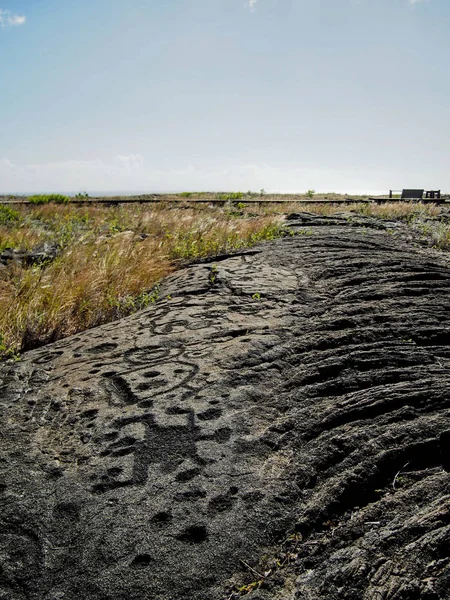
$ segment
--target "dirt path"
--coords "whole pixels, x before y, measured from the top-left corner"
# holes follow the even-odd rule
[[[383,599],[438,599],[450,596],[450,262],[446,255],[414,247],[401,227],[371,219],[324,218],[301,215],[290,223],[297,235],[269,243],[246,253],[191,267],[165,280],[156,306],[125,319],[26,354],[20,363],[2,368],[0,456],[0,600],[222,600],[239,597],[232,590],[255,581],[270,571],[262,586],[248,594],[250,600]]]

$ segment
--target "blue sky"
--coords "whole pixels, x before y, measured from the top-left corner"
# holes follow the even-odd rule
[[[450,37],[450,2],[444,0],[199,0],[80,0],[0,0],[0,192],[74,191],[257,190],[385,191],[390,188],[417,187],[450,189]]]

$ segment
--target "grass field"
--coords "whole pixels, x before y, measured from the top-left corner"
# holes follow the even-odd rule
[[[280,215],[258,215],[249,217],[240,212],[199,207],[173,208],[160,204],[111,207],[80,207],[56,204],[15,208],[0,207],[0,250],[7,248],[29,250],[47,244],[57,245],[59,252],[57,258],[37,265],[25,265],[16,261],[8,263],[0,272],[0,353],[9,356],[126,315],[155,301],[158,295],[157,284],[160,279],[189,261],[253,245],[260,240],[272,239],[280,235],[282,225]]]
[[[118,199],[125,201],[141,199],[146,200],[150,200],[154,199],[160,202],[173,202],[183,200],[187,201],[195,199],[218,201],[234,201],[238,202],[263,201],[280,201],[285,202],[294,201],[298,202],[303,200],[320,199],[331,201],[337,201],[349,198],[357,202],[368,198],[368,195],[352,195],[336,193],[332,192],[328,193],[316,193],[313,189],[306,193],[289,194],[287,193],[272,193],[261,190],[260,191],[234,192],[211,192],[189,191],[177,193],[138,194],[127,196],[109,196],[107,200]],[[52,194],[28,196],[24,195],[4,195],[0,194],[0,201],[16,200],[25,200],[27,199],[36,204],[43,204],[48,198],[52,197],[55,202],[64,203],[70,200],[90,200],[95,199],[95,195],[91,197],[86,193],[79,193],[75,196],[69,197],[59,194]]]
[[[258,242],[273,239],[283,234],[283,216],[292,212],[307,211],[328,216],[344,210],[382,217],[407,219],[410,223],[419,218],[434,218],[441,211],[437,206],[405,203],[374,205],[355,204],[346,207],[330,204],[303,205],[298,203],[267,205],[247,205],[238,198],[222,207],[205,204],[190,204],[187,197],[183,204],[158,203],[146,205],[82,206],[55,203],[30,205],[13,208],[0,205],[0,251],[10,248],[29,251],[49,244],[58,249],[57,257],[38,264],[26,264],[20,261],[10,261],[0,271],[0,357],[13,357],[24,351],[129,314],[156,301],[158,297],[158,283],[163,277],[191,261],[251,246]],[[439,234],[442,246],[449,243],[450,238],[447,225]]]

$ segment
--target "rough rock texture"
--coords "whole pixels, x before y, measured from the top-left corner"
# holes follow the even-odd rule
[[[24,266],[29,266],[37,264],[49,263],[56,258],[60,250],[59,246],[56,244],[43,243],[30,251],[7,248],[0,252],[0,265],[5,266],[11,262],[16,262],[21,264]]]
[[[450,261],[446,255],[413,246],[402,227],[371,219],[319,218],[298,214],[290,223],[297,234],[244,253],[187,268],[163,282],[159,303],[141,313],[26,354],[20,363],[2,368],[0,455],[0,599],[9,600],[221,600],[238,597],[235,586],[251,583],[272,571],[247,598],[288,600],[345,599],[434,599],[450,597]]]

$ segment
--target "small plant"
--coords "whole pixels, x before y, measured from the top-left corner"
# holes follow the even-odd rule
[[[192,192],[183,192],[179,195],[183,198],[190,198],[192,196]]]
[[[138,308],[144,308],[150,305],[155,303],[158,299],[160,295],[160,289],[158,283],[148,292],[144,292],[140,294],[136,297],[135,303]]]
[[[234,193],[219,194],[218,197],[219,200],[239,200],[243,198],[244,198],[244,194],[241,192],[232,192]]]
[[[310,189],[306,192],[306,196],[310,199],[312,199],[313,198],[315,194],[315,190],[311,189]]]
[[[35,195],[28,198],[28,201],[32,204],[36,205],[45,204],[49,203],[50,201],[48,196],[40,195]]]
[[[252,299],[255,300],[260,300],[261,298],[261,294],[259,293],[255,293],[252,295]]]
[[[263,187],[260,191],[260,196],[265,196],[266,194],[266,192],[264,188]]]
[[[209,279],[211,284],[214,285],[215,282],[217,277],[218,269],[218,268],[216,264],[213,264],[210,271],[210,275]]]
[[[62,204],[66,204],[70,201],[70,197],[60,194],[42,194],[40,195],[34,195],[28,198],[28,201],[32,204],[38,205],[43,204],[53,203]]]
[[[239,588],[239,592],[240,596],[248,594],[256,589],[260,587],[263,582],[263,579],[244,585]]]
[[[160,292],[159,286],[156,284],[150,291],[142,292],[136,296],[133,296],[129,294],[121,297],[115,297],[112,295],[108,295],[106,299],[109,306],[117,310],[118,315],[125,315],[138,310],[141,310],[156,302],[159,298]],[[79,312],[83,313],[83,312],[87,313],[90,308],[90,304],[85,300],[83,300],[78,308]]]
[[[0,333],[0,354],[4,359],[8,359],[16,361],[20,361],[20,356],[18,352],[18,348],[7,344],[4,335]]]
[[[126,229],[123,224],[123,223],[120,222],[119,218],[115,217],[113,218],[112,218],[109,224],[109,232],[115,234],[115,233],[119,233],[125,230]]]
[[[67,196],[60,194],[54,194],[50,195],[50,202],[53,202],[59,204],[66,204],[70,202],[70,198]]]
[[[235,205],[230,202],[229,207],[225,209],[228,216],[232,218],[242,218],[244,215],[244,211],[247,205],[243,202],[239,202]]]
[[[8,206],[2,205],[0,205],[0,223],[1,225],[6,224],[12,222],[18,221],[20,216],[18,212],[12,209]]]
[[[76,194],[75,198],[78,199],[87,199],[89,198],[89,194],[85,191],[83,192],[79,192],[81,193]]]

